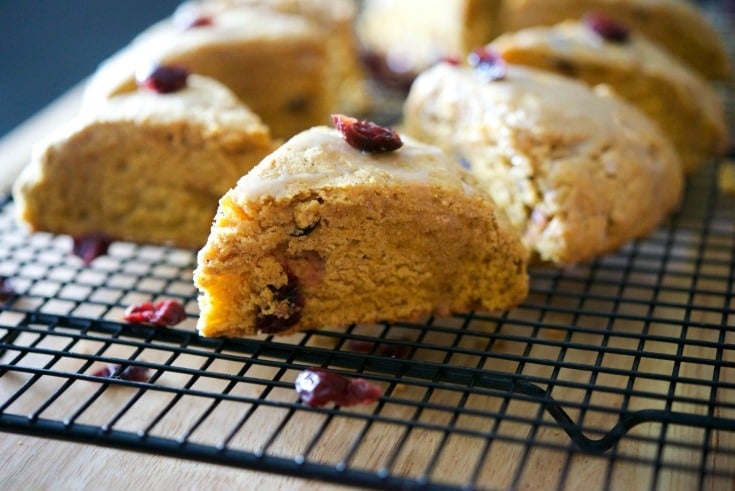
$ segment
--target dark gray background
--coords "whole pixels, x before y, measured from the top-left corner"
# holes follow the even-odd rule
[[[0,0],[0,137],[42,108],[92,72],[101,61],[128,43],[133,36],[149,25],[171,14],[182,0]]]

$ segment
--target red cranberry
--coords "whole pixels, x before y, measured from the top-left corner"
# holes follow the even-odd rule
[[[295,388],[301,400],[308,405],[314,407],[322,406],[331,402],[343,406],[372,403],[380,398],[382,394],[381,388],[362,378],[347,378],[341,375],[322,368],[311,368],[303,371],[296,377]]]
[[[452,56],[446,55],[448,56],[445,56],[440,59],[440,63],[444,63],[455,66],[459,66],[461,64],[461,60],[457,57],[456,56]]]
[[[101,233],[89,233],[89,234],[73,236],[73,254],[82,259],[85,266],[89,265],[93,260],[100,256],[106,255],[112,240],[109,236]]]
[[[408,345],[385,342],[387,343],[376,343],[368,341],[356,340],[349,340],[346,344],[346,348],[351,351],[362,353],[373,353],[380,356],[403,359],[407,357],[409,350]]]
[[[274,299],[284,308],[284,312],[280,315],[272,314],[259,314],[256,318],[256,329],[262,333],[273,334],[284,331],[298,323],[301,319],[301,311],[304,305],[304,299],[300,292],[298,279],[293,275],[287,272],[287,284],[279,287],[268,285],[269,290],[274,293]]]
[[[214,16],[204,12],[200,5],[192,3],[184,3],[175,10],[173,17],[173,22],[174,26],[183,31],[195,28],[210,26],[214,24]]]
[[[507,65],[505,61],[499,53],[487,47],[481,47],[476,49],[468,55],[468,62],[483,79],[487,81],[493,81],[502,80],[506,77]]]
[[[393,130],[369,121],[365,121],[339,114],[333,114],[331,117],[335,126],[342,134],[346,142],[353,147],[364,152],[371,153],[375,153],[392,151],[401,147],[403,143],[398,133]]]
[[[204,27],[213,25],[214,21],[212,16],[203,14],[196,9],[187,9],[176,13],[174,17],[174,24],[182,31],[188,30],[200,27]]]
[[[163,94],[175,92],[184,88],[186,85],[189,72],[185,67],[174,65],[167,65],[153,64],[135,73],[138,86],[154,92]]]
[[[586,14],[583,18],[583,23],[590,29],[607,41],[619,43],[625,43],[629,38],[630,32],[627,26],[600,13],[592,12]]]
[[[148,381],[149,377],[148,373],[149,369],[145,367],[133,365],[129,365],[120,371],[121,366],[117,364],[108,364],[92,372],[92,376],[106,378],[113,378],[122,380],[142,382]]]
[[[379,54],[364,52],[361,56],[364,65],[374,80],[383,86],[387,88],[395,90],[401,93],[407,93],[416,77],[416,73],[410,71],[406,72],[395,71],[386,60],[385,56]]]
[[[148,302],[129,306],[125,311],[123,316],[124,320],[134,323],[148,323],[164,327],[168,327],[173,326],[186,319],[186,313],[182,304],[174,300],[164,300],[155,304]]]
[[[0,302],[5,302],[11,299],[15,294],[15,292],[12,286],[10,279],[5,277],[0,276]]]

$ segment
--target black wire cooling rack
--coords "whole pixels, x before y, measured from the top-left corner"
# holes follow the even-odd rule
[[[682,489],[722,489],[732,487],[735,471],[735,198],[717,191],[717,169],[714,164],[692,179],[682,210],[651,236],[590,264],[565,270],[533,270],[532,293],[522,306],[504,314],[473,313],[423,322],[352,326],[345,331],[320,331],[283,338],[205,339],[195,335],[196,300],[190,277],[195,255],[187,251],[118,243],[87,267],[69,254],[71,239],[39,233],[30,236],[16,226],[9,197],[0,208],[0,275],[9,278],[15,293],[5,300],[0,311],[0,431],[76,441],[374,488],[514,488],[534,482],[534,473],[543,461],[557,488],[574,485],[579,465],[587,469],[583,479],[598,481],[603,490],[635,476],[643,488],[668,489],[667,483],[683,483]],[[350,408],[311,408],[300,403],[292,385],[298,371],[310,366],[322,366],[349,375],[357,374],[383,387],[384,396],[375,404]],[[167,298],[183,302],[190,317],[174,329],[123,323],[122,312],[130,304]],[[149,368],[147,382],[97,377],[95,371],[106,363]]]
[[[40,233],[29,235],[15,224],[11,197],[0,198],[0,276],[7,278],[13,293],[0,296],[0,431],[91,444],[370,488],[439,489],[614,489],[733,489],[735,467],[735,197],[718,190],[718,165],[730,165],[728,160],[708,166],[690,180],[682,208],[647,239],[632,242],[618,252],[573,269],[533,269],[530,295],[524,305],[503,314],[472,313],[414,323],[389,323],[303,333],[285,338],[205,339],[195,334],[196,294],[190,276],[196,258],[191,251],[118,243],[87,267],[70,255],[71,239]],[[299,401],[292,382],[302,369],[316,366],[367,379],[384,389],[379,402],[365,406],[310,408]],[[172,329],[125,323],[121,315],[129,304],[174,298],[185,305],[189,318]],[[99,368],[108,364],[149,369],[146,382],[98,376]]]

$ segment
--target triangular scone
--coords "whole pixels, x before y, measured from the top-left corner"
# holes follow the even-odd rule
[[[318,126],[297,135],[265,159],[222,198],[207,244],[199,253],[193,282],[200,289],[198,330],[204,336],[238,336],[259,333],[289,333],[301,330],[385,320],[414,319],[434,313],[442,314],[473,309],[495,310],[513,307],[527,295],[526,253],[517,234],[495,213],[494,204],[473,185],[473,179],[436,148],[407,139],[399,150],[378,154],[366,154],[348,145],[337,130]]]
[[[728,79],[732,77],[732,68],[727,49],[701,8],[694,2],[687,0],[503,0],[500,18],[503,32],[513,32],[523,28],[540,25],[551,25],[570,19],[578,19],[590,11],[602,14],[629,26],[665,48],[670,53],[704,75],[707,79]]]
[[[328,121],[329,114],[335,110],[336,96],[330,81],[327,37],[319,27],[307,19],[270,10],[245,7],[233,7],[222,11],[204,12],[200,24],[194,18],[190,26],[180,24],[179,17],[175,15],[156,23],[141,33],[125,48],[101,64],[90,79],[84,95],[83,105],[95,105],[109,96],[135,89],[135,72],[151,62],[170,65],[181,65],[193,72],[212,77],[228,87],[264,121],[276,138],[287,138],[301,130]]]
[[[589,26],[593,19],[587,22],[569,21],[551,26],[537,26],[502,35],[490,44],[508,63],[533,66],[582,80],[590,85],[607,84],[619,95],[635,105],[655,121],[671,139],[678,152],[686,172],[692,172],[716,156],[722,155],[728,147],[728,130],[723,106],[715,90],[705,78],[666,51],[637,32],[629,32],[625,38],[607,40]],[[627,33],[627,28],[621,24],[617,27]]]
[[[631,239],[648,235],[679,202],[683,186],[682,166],[671,143],[651,120],[634,107],[607,90],[595,90],[580,82],[548,72],[528,67],[508,65],[503,77],[488,81],[489,66],[479,64],[477,68],[441,63],[421,74],[414,83],[404,106],[404,131],[416,138],[441,146],[472,172],[520,232],[536,259],[558,265],[568,265],[586,261],[616,249]]]
[[[186,87],[175,92],[163,94],[143,89],[113,97],[87,110],[36,145],[31,161],[14,184],[14,195],[19,217],[34,230],[77,236],[102,235],[112,239],[199,249],[205,242],[220,198],[243,175],[275,147],[267,127],[224,86],[212,79],[192,74],[188,76]]]

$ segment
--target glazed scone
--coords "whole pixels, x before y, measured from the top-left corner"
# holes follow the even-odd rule
[[[584,262],[617,248],[631,239],[648,234],[679,201],[683,183],[682,168],[674,149],[660,129],[638,110],[609,92],[594,91],[585,84],[538,69],[508,65],[503,79],[489,81],[477,70],[465,65],[442,63],[421,74],[414,83],[404,106],[404,132],[417,138],[440,146],[470,169],[519,231],[533,255],[532,260],[561,266]]]
[[[619,95],[635,105],[655,121],[673,141],[686,172],[690,173],[715,156],[723,155],[728,145],[728,132],[723,105],[713,87],[698,73],[672,56],[658,45],[621,25],[617,26],[622,39],[607,39],[593,29],[596,23],[616,27],[600,17],[589,17],[583,22],[570,20],[553,26],[538,26],[502,35],[490,44],[508,63],[533,66],[579,79],[591,85],[607,84]]]
[[[192,20],[186,15],[174,15],[152,26],[138,36],[125,48],[101,64],[89,81],[82,106],[96,105],[109,96],[135,90],[135,70],[152,62],[170,65],[181,65],[193,72],[212,77],[230,88],[240,100],[261,117],[275,138],[286,138],[305,128],[327,122],[337,103],[329,76],[329,61],[326,35],[314,23],[299,16],[285,14],[270,10],[245,7],[233,7],[220,12],[202,13],[202,18]]]
[[[193,281],[199,290],[199,332],[205,336],[244,336],[258,333],[285,334],[301,330],[345,326],[354,323],[414,319],[434,313],[439,314],[476,309],[492,310],[509,308],[521,302],[527,293],[526,253],[516,232],[496,212],[490,199],[473,185],[472,179],[435,147],[404,138],[403,146],[396,151],[369,155],[348,145],[337,130],[317,126],[293,137],[249,172],[222,198],[207,244],[199,253]]]
[[[188,75],[186,86],[178,91],[162,94],[143,89],[115,96],[95,108],[87,107],[84,113],[56,130],[34,148],[31,161],[15,182],[13,193],[19,218],[33,230],[76,236],[100,235],[119,240],[193,248],[201,247],[206,241],[219,198],[243,175],[274,148],[267,127],[225,87],[208,77]]]
[[[503,32],[513,32],[523,28],[541,25],[552,25],[570,19],[578,19],[588,12],[598,12],[625,24],[661,45],[668,51],[704,75],[707,79],[726,79],[731,77],[732,69],[727,52],[716,31],[699,8],[687,0],[504,0],[500,15]]]
[[[202,0],[190,3],[204,9],[235,6],[249,6],[275,10],[279,12],[301,16],[314,23],[321,30],[327,34],[328,52],[328,73],[332,92],[337,95],[336,110],[348,113],[365,113],[370,110],[372,103],[369,90],[366,83],[367,77],[361,60],[355,28],[358,6],[356,0]]]
[[[357,34],[376,71],[384,78],[390,79],[407,87],[415,75],[444,57],[463,56],[471,49],[495,38],[497,13],[501,0],[366,0],[358,17]]]

